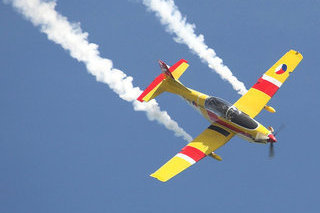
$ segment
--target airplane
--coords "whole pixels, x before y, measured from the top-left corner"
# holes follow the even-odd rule
[[[177,154],[150,176],[155,178],[163,182],[167,181],[178,174],[205,157],[210,156],[217,160],[223,160],[220,156],[215,153],[216,150],[228,142],[232,137],[236,135],[250,142],[261,144],[265,144],[270,143],[270,155],[273,156],[273,145],[277,140],[272,127],[267,128],[254,119],[263,109],[264,109],[274,114],[275,109],[267,104],[293,71],[303,58],[303,57],[298,51],[290,50],[277,61],[267,72],[263,74],[253,86],[238,100],[233,105],[219,97],[210,96],[186,87],[179,81],[180,77],[189,66],[187,61],[182,59],[169,68],[163,61],[159,60],[159,63],[162,73],[153,80],[151,84],[147,87],[137,99],[140,102],[148,102],[164,92],[172,93],[180,96],[199,111],[211,124],[210,126],[188,144]]]

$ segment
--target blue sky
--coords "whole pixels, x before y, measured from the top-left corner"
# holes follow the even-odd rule
[[[197,24],[196,33],[202,33],[208,46],[214,49],[238,78],[249,88],[269,67],[289,49],[297,49],[305,57],[294,73],[269,103],[278,111],[274,115],[264,111],[256,118],[263,124],[277,128],[283,123],[287,126],[279,135],[275,147],[276,157],[268,160],[268,146],[252,144],[236,137],[216,152],[224,158],[222,162],[205,159],[165,184],[148,176],[179,151],[186,143],[155,122],[150,122],[143,112],[135,112],[130,104],[122,100],[104,84],[98,83],[88,74],[84,65],[70,57],[68,52],[47,39],[46,35],[19,14],[9,5],[0,3],[0,119],[0,212],[175,212],[215,211],[227,212],[319,212],[318,204],[320,148],[317,136],[319,112],[318,55],[320,32],[318,28],[320,20],[319,1],[203,1],[176,1],[181,12],[187,16],[189,22]],[[170,65],[182,58],[189,61],[190,67],[181,78],[182,83],[192,88],[234,102],[240,97],[229,84],[222,80],[183,45],[174,42],[154,14],[147,11],[140,1],[100,1],[71,0],[57,2],[57,11],[73,22],[80,22],[83,30],[89,33],[89,41],[98,44],[102,56],[111,59],[115,66],[134,78],[134,85],[144,88],[161,72],[156,61],[161,58]],[[179,98],[166,93],[157,99],[162,109],[167,111],[190,135],[196,136],[210,124]]]

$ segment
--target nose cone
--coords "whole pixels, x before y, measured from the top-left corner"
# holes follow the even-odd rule
[[[269,134],[268,137],[269,137],[268,142],[277,142],[277,140],[273,134]]]

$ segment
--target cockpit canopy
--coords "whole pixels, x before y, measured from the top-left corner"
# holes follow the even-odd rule
[[[230,107],[232,107],[232,104],[222,99],[215,97],[210,97],[205,100],[205,108],[211,111],[221,117],[225,117],[227,112]]]
[[[237,108],[228,102],[222,99],[215,97],[210,97],[206,99],[205,104],[205,108],[210,111],[214,113],[220,117],[222,117],[228,120],[245,128],[250,129],[254,129],[258,127],[258,123],[253,119],[251,118],[246,114],[237,109]]]

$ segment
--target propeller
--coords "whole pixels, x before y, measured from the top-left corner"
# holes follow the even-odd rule
[[[279,128],[275,131],[274,136],[275,136],[281,131],[285,128],[285,124],[281,124]]]
[[[273,158],[274,156],[274,144],[273,146],[274,142],[270,142],[269,151],[269,158]]]
[[[275,133],[271,136],[274,138],[270,138],[272,137],[270,136],[269,135],[270,139],[274,139],[275,140],[270,140],[269,143],[270,143],[269,150],[269,158],[273,158],[274,156],[274,142],[276,142],[275,137],[278,133],[279,135],[279,132],[285,128],[285,126],[286,125],[282,124],[281,125],[276,131],[271,127],[267,128],[272,132],[270,133]]]

